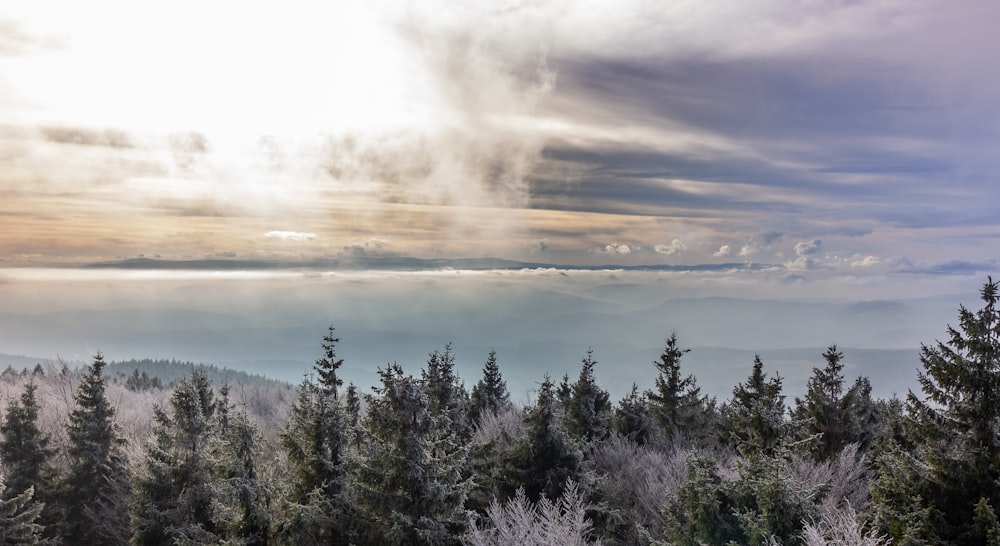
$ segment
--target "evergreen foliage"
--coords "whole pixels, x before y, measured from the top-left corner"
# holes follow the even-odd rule
[[[646,393],[639,394],[638,385],[633,383],[630,393],[620,401],[614,413],[613,420],[613,428],[616,433],[640,445],[644,444],[648,441],[653,425],[649,416],[649,403]]]
[[[68,462],[67,474],[62,485],[61,504],[65,519],[63,526],[63,539],[70,544],[126,543],[131,532],[129,526],[127,503],[131,489],[127,461],[123,451],[124,441],[115,422],[115,411],[106,396],[103,357],[99,352],[85,372],[74,395],[74,406],[66,426],[68,441],[65,452]]]
[[[940,540],[958,542],[989,539],[988,522],[991,511],[1000,505],[1000,381],[1000,316],[998,284],[990,278],[980,291],[983,307],[975,312],[960,305],[958,329],[949,325],[947,341],[921,347],[920,360],[924,369],[917,375],[926,400],[909,393],[908,404],[923,442],[918,452],[927,465],[925,498],[931,510],[941,515],[941,523],[934,528],[934,535]]]
[[[468,447],[437,435],[437,423],[432,414],[424,381],[405,375],[398,364],[393,363],[378,371],[382,383],[367,399],[368,408],[364,422],[366,437],[362,451],[364,455],[358,462],[357,487],[358,501],[373,525],[368,531],[366,538],[369,543],[398,544],[458,544],[471,517],[464,507],[469,485],[463,480],[462,471]]]
[[[655,382],[655,389],[647,394],[651,409],[662,433],[668,440],[682,437],[688,439],[697,439],[705,434],[710,417],[710,402],[706,396],[702,396],[693,375],[681,376],[681,358],[691,349],[680,349],[676,332],[666,339],[665,347],[658,360],[653,363],[658,372]]]
[[[195,371],[189,380],[183,381],[175,387],[170,402],[170,413],[156,408],[154,427],[154,442],[147,447],[145,470],[137,480],[135,501],[132,513],[134,532],[132,542],[137,545],[151,545],[184,542],[219,542],[226,536],[214,514],[217,500],[212,467],[211,441],[219,431],[216,412],[217,405],[211,385],[204,374]]]
[[[43,526],[37,522],[44,505],[42,503],[33,501],[34,490],[30,487],[17,495],[9,496],[4,486],[0,483],[0,544],[9,545],[36,545],[44,543],[42,536]]]
[[[599,385],[594,374],[594,368],[598,362],[593,358],[593,350],[589,348],[582,362],[581,371],[577,382],[572,385],[572,391],[568,402],[567,415],[567,430],[577,438],[586,442],[602,439],[607,435],[610,427],[611,407],[609,394],[603,389]]]
[[[734,387],[731,401],[722,407],[722,423],[723,445],[734,445],[741,453],[747,456],[757,453],[772,457],[779,446],[783,443],[786,429],[784,398],[781,378],[776,376],[768,380],[763,371],[763,364],[758,354],[754,359],[753,368],[748,380]]]
[[[3,437],[0,441],[0,459],[2,463],[5,489],[0,497],[3,501],[12,501],[29,489],[33,490],[32,498],[34,502],[43,504],[38,523],[45,526],[47,537],[54,537],[60,517],[56,512],[58,508],[56,490],[57,475],[52,464],[55,451],[51,446],[51,435],[41,430],[38,424],[40,407],[36,395],[37,387],[33,378],[26,383],[19,399],[10,403],[0,428]]]
[[[597,362],[588,350],[575,383],[566,375],[558,386],[546,374],[533,404],[523,408],[512,404],[492,351],[470,397],[457,374],[451,346],[432,352],[419,376],[407,375],[397,363],[378,370],[380,384],[363,397],[352,384],[343,393],[333,327],[323,336],[322,354],[292,400],[283,386],[261,403],[280,407],[266,414],[284,420],[281,427],[230,401],[228,385],[215,391],[207,371],[195,366],[168,391],[153,387],[154,373],[120,374],[121,381],[105,383],[107,368],[100,353],[82,372],[52,365],[4,372],[0,387],[8,403],[0,422],[0,461],[5,481],[0,487],[0,543],[265,545],[270,544],[609,544],[771,545],[1000,544],[1000,286],[990,278],[981,291],[982,308],[974,312],[960,306],[958,327],[949,327],[947,340],[920,348],[922,396],[874,400],[867,377],[845,385],[843,355],[833,344],[788,418],[781,377],[765,375],[761,358],[719,410],[679,368],[684,351],[672,333],[658,361],[655,388],[643,392],[636,384],[614,409],[594,373]],[[123,430],[143,448],[128,461]]]
[[[323,355],[314,363],[314,369],[320,378],[319,384],[307,376],[299,387],[297,401],[292,405],[287,427],[280,435],[281,443],[286,451],[294,472],[293,495],[288,508],[289,515],[278,530],[280,535],[292,538],[298,543],[313,542],[317,543],[348,544],[355,532],[353,513],[346,485],[347,445],[351,428],[337,392],[342,382],[336,373],[344,361],[336,357],[335,346],[340,340],[334,336],[332,325],[322,343]],[[349,409],[353,404],[353,420],[357,419],[357,403],[348,396]]]
[[[874,407],[870,397],[871,387],[866,377],[859,378],[850,389],[844,392],[843,353],[832,344],[823,355],[827,365],[823,368],[814,368],[812,377],[807,381],[807,392],[804,399],[796,398],[792,417],[801,428],[799,437],[807,445],[815,460],[822,461],[841,451],[849,443],[860,441],[867,446],[871,444],[874,435],[873,424]]]
[[[491,350],[488,356],[483,369],[483,377],[473,387],[471,394],[471,403],[469,413],[472,424],[478,423],[481,416],[490,413],[495,413],[510,405],[510,401],[506,383],[503,379],[499,367],[495,351]]]
[[[545,375],[544,379],[539,389],[536,404],[526,415],[527,437],[518,450],[523,486],[530,500],[535,503],[542,496],[554,499],[563,494],[569,481],[578,481],[582,462],[583,455],[575,443],[561,426],[554,386],[549,376]]]

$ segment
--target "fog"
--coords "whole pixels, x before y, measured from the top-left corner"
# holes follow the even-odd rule
[[[320,340],[331,323],[341,339],[337,353],[345,359],[343,376],[366,389],[375,382],[377,367],[395,361],[417,374],[430,352],[452,344],[459,373],[469,388],[477,380],[488,352],[495,349],[515,400],[526,402],[544,374],[575,377],[587,348],[594,348],[598,377],[617,399],[634,383],[649,389],[656,374],[651,363],[659,354],[665,337],[676,331],[683,347],[692,349],[683,362],[685,371],[694,374],[707,393],[723,398],[749,374],[754,352],[760,352],[767,371],[781,373],[789,396],[800,395],[813,366],[822,366],[821,351],[834,342],[844,351],[847,376],[869,375],[876,394],[886,396],[914,387],[920,344],[944,337],[946,325],[954,322],[959,303],[975,308],[980,281],[969,278],[941,279],[913,276],[882,280],[839,278],[809,281],[791,280],[781,271],[682,272],[530,270],[516,271],[320,272],[91,271],[91,270],[6,270],[0,280],[0,349],[1,353],[84,362],[100,350],[110,359],[169,358],[215,363],[298,383],[320,353]]]

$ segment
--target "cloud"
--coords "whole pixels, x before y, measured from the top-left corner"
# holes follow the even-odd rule
[[[679,239],[675,238],[668,244],[663,244],[655,245],[654,248],[655,252],[667,255],[672,255],[680,253],[686,249],[686,245]]]
[[[369,238],[363,241],[355,242],[350,245],[343,247],[341,255],[358,257],[369,256],[374,256],[383,254],[382,250],[389,244],[389,240],[382,238]]]
[[[728,245],[721,245],[718,251],[712,254],[714,258],[715,257],[725,257],[731,255],[731,247]]]
[[[818,251],[822,244],[821,240],[817,239],[814,239],[810,241],[804,241],[796,243],[794,249],[797,256],[807,256],[815,254]]]
[[[869,267],[877,265],[882,262],[878,256],[872,255],[865,255],[855,254],[850,259],[849,263],[851,267]]]
[[[609,255],[617,255],[621,256],[630,254],[641,249],[641,246],[616,243],[611,243],[602,248],[592,249],[591,252],[596,254]]]
[[[891,267],[892,271],[904,273],[949,276],[947,275],[959,275],[964,276],[995,272],[997,268],[997,260],[972,261],[956,259],[935,262],[931,261],[914,262],[903,257],[894,261]]]
[[[263,235],[268,238],[274,238],[286,241],[306,242],[315,240],[318,236],[314,233],[291,231],[269,231]]]
[[[529,253],[533,255],[541,254],[545,252],[550,249],[551,243],[546,239],[541,239],[530,244],[529,249]]]

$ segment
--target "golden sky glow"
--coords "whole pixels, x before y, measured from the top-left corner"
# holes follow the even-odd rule
[[[712,263],[752,259],[800,270],[846,267],[887,270],[995,263],[995,154],[991,154],[1000,83],[985,67],[996,36],[984,22],[997,11],[989,2],[971,2],[961,11],[935,0],[818,5],[778,0],[709,7],[699,2],[578,3],[548,0],[532,3],[389,2],[163,3],[40,1],[6,6],[0,22],[0,259],[9,265],[84,263],[143,255],[174,259],[213,257],[304,259],[358,251],[429,257],[497,256],[557,263]],[[926,235],[965,229],[946,246]],[[278,232],[313,234],[307,238],[266,236]]]

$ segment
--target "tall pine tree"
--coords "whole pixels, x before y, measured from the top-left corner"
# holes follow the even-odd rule
[[[572,393],[568,402],[567,421],[567,428],[574,436],[587,442],[603,439],[607,434],[610,426],[611,406],[609,394],[597,383],[594,371],[597,362],[593,357],[593,350],[589,348],[582,362],[581,371],[578,379],[572,386]]]
[[[467,448],[461,445],[442,443],[435,433],[437,425],[431,413],[425,382],[404,374],[400,366],[394,363],[379,371],[381,385],[367,398],[368,408],[365,417],[366,440],[359,463],[358,484],[358,500],[373,525],[367,538],[372,543],[418,545],[459,544],[470,517],[464,506],[468,488],[462,477]]]
[[[556,392],[551,378],[546,374],[540,387],[535,405],[528,413],[526,420],[528,432],[519,449],[518,461],[521,466],[523,488],[531,501],[536,502],[543,495],[550,499],[555,499],[562,495],[570,481],[579,481],[583,456],[577,445],[561,426]]]
[[[759,452],[766,456],[774,456],[778,447],[782,444],[786,431],[785,409],[781,378],[777,376],[768,379],[763,371],[763,363],[757,354],[754,359],[752,371],[746,382],[738,384],[733,390],[732,400],[723,408],[722,430],[724,443],[734,445],[745,455]]]
[[[200,543],[219,542],[227,538],[215,516],[215,508],[218,501],[212,468],[211,443],[219,430],[216,419],[216,403],[213,390],[207,377],[202,371],[193,371],[191,377],[180,382],[175,388],[170,401],[170,415],[156,407],[154,417],[154,440],[147,448],[145,471],[137,480],[135,501],[132,513],[134,532],[132,542],[137,545],[154,545],[172,543]]]
[[[948,326],[948,341],[922,346],[920,358],[924,370],[917,374],[925,399],[910,392],[907,403],[919,427],[919,437],[923,439],[921,453],[927,469],[925,478],[928,489],[923,496],[932,512],[940,515],[940,522],[933,527],[937,539],[953,543],[986,543],[990,531],[988,522],[992,513],[1000,507],[1000,380],[1000,286],[990,278],[981,290],[982,308],[975,312],[960,306],[958,328]]]
[[[127,508],[130,495],[130,486],[127,462],[123,449],[125,442],[115,421],[115,411],[106,397],[104,371],[106,363],[99,352],[84,373],[81,382],[74,395],[75,404],[66,426],[68,441],[66,449],[68,468],[62,490],[62,511],[65,515],[64,542],[71,544],[121,544],[127,542],[130,533]]]
[[[25,385],[19,400],[10,402],[6,415],[0,427],[3,437],[0,441],[0,459],[2,463],[5,489],[0,498],[5,501],[12,501],[30,488],[34,490],[33,501],[45,504],[37,523],[45,526],[45,536],[54,538],[58,533],[57,525],[60,520],[57,510],[56,482],[57,478],[52,462],[54,451],[50,446],[51,437],[38,427],[39,406],[36,396],[37,387],[32,378]]]
[[[509,393],[500,371],[495,351],[491,350],[488,356],[483,369],[483,377],[473,387],[471,394],[470,421],[474,424],[478,422],[481,416],[490,413],[494,413],[510,405]]]
[[[288,507],[288,516],[279,526],[278,533],[288,541],[298,543],[348,544],[356,530],[353,504],[346,486],[347,443],[352,430],[339,398],[339,389],[342,384],[338,371],[344,360],[336,357],[336,345],[341,340],[334,336],[334,329],[331,325],[322,343],[323,355],[314,363],[314,370],[319,377],[319,383],[307,376],[299,386],[297,400],[292,406],[287,427],[280,435],[281,444],[285,448],[295,474],[292,498]]]
[[[690,349],[680,349],[676,332],[672,332],[671,336],[666,339],[665,347],[658,360],[653,363],[659,373],[655,381],[655,389],[647,394],[650,405],[661,431],[668,439],[683,438],[689,440],[700,437],[705,434],[711,408],[707,397],[702,395],[693,375],[683,377],[681,373],[681,359]]]
[[[795,398],[796,405],[791,416],[800,429],[799,438],[806,441],[803,445],[808,446],[815,460],[824,461],[841,451],[847,444],[861,440],[868,443],[874,433],[869,422],[873,408],[870,398],[870,385],[866,377],[858,378],[852,387],[844,393],[843,353],[832,344],[823,355],[827,365],[823,368],[814,368],[812,377],[807,381],[807,392],[804,399]]]

